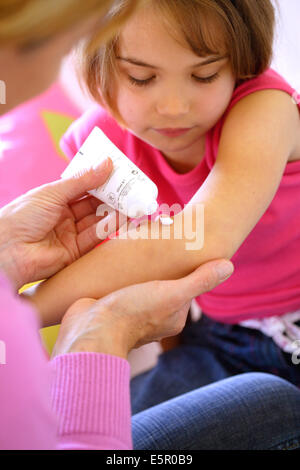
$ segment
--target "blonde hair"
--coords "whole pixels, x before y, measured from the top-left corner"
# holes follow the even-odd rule
[[[24,46],[38,44],[59,33],[64,31],[83,20],[88,18],[93,15],[99,14],[99,33],[94,36],[93,40],[90,44],[90,50],[92,50],[94,43],[98,45],[112,34],[132,12],[139,0],[128,0],[125,7],[121,9],[116,17],[105,16],[111,7],[119,3],[113,0],[1,0],[0,7],[0,45],[12,44],[19,46]]]
[[[228,55],[237,85],[264,72],[269,67],[272,57],[275,23],[275,10],[271,0],[145,0],[140,4],[146,6],[150,5],[156,9],[158,18],[165,22],[169,31],[185,42],[194,53],[202,57],[226,51]],[[113,97],[113,78],[117,72],[116,61],[120,31],[111,39],[101,46],[92,54],[88,52],[88,45],[82,56],[82,75],[90,93],[97,102],[106,107],[122,126],[126,127],[115,105]],[[109,12],[109,16],[117,19],[127,7],[129,0],[121,0],[118,5]],[[219,37],[210,27],[213,23],[222,33],[222,44]]]

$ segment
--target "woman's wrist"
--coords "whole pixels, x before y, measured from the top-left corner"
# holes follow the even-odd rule
[[[68,350],[67,353],[85,352],[106,354],[123,358],[127,360],[128,355],[129,351],[122,344],[117,341],[119,340],[112,337],[110,339],[100,340],[85,339],[81,340],[77,343],[73,344]]]
[[[126,326],[123,321],[116,321],[112,312],[104,308],[100,313],[101,317],[100,321],[96,327],[92,325],[85,327],[79,324],[79,332],[77,326],[73,330],[72,324],[68,323],[71,317],[62,323],[57,341],[52,352],[52,359],[56,356],[71,353],[82,352],[101,353],[116,356],[127,359],[130,349],[129,343],[130,335]],[[82,312],[81,315],[84,316],[86,312]]]

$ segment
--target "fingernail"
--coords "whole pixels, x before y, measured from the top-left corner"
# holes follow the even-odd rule
[[[234,267],[232,263],[230,262],[225,262],[225,261],[218,264],[215,269],[216,269],[219,279],[222,281],[230,277],[234,270]]]
[[[106,159],[99,164],[99,163],[93,165],[93,169],[94,169],[96,173],[101,173],[108,169],[109,165],[110,167],[110,163],[111,159],[110,158],[106,158]]]

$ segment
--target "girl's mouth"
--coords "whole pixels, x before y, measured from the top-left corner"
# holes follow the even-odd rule
[[[170,137],[176,137],[184,134],[188,132],[191,128],[170,128],[156,129],[154,128],[155,131],[163,135]]]

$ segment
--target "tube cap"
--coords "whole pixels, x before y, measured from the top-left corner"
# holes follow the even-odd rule
[[[152,201],[147,207],[147,211],[146,215],[151,215],[156,212],[156,211],[158,208],[158,204],[156,200]]]
[[[146,215],[150,215],[156,212],[158,205],[157,201],[151,198],[149,198],[144,195],[145,196],[140,196],[137,202],[128,206],[127,211],[129,217],[134,218],[140,217]]]

